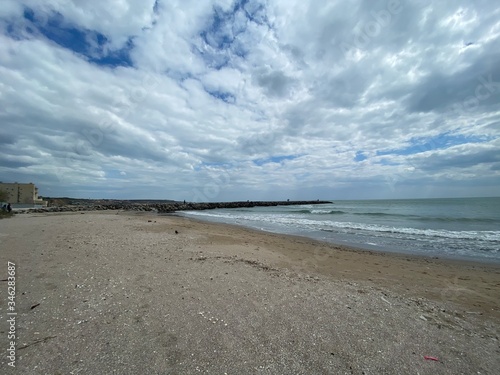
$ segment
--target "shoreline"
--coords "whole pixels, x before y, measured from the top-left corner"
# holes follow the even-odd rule
[[[290,257],[290,261],[282,260],[278,261],[275,256],[266,257],[266,261],[271,261],[275,266],[295,269],[303,273],[317,273],[335,279],[350,279],[365,282],[384,281],[381,286],[394,290],[394,283],[389,279],[389,275],[380,276],[385,269],[397,267],[393,275],[400,278],[405,277],[407,282],[410,275],[399,272],[400,268],[408,269],[407,264],[412,264],[413,279],[421,284],[421,288],[430,288],[427,294],[421,293],[414,295],[420,298],[431,298],[439,301],[443,295],[455,291],[465,291],[469,288],[466,283],[475,271],[483,271],[487,274],[491,272],[497,276],[496,284],[496,290],[500,291],[500,264],[443,257],[437,257],[415,254],[407,254],[399,252],[372,250],[320,240],[305,236],[264,231],[236,224],[214,222],[173,213],[160,216],[170,216],[202,225],[214,230],[226,228],[223,232],[227,235],[235,236],[247,234],[265,243],[262,239],[267,238],[269,243],[274,240],[291,244],[300,244],[303,248],[293,247],[291,251],[273,247],[272,252],[280,252],[282,256]],[[481,312],[487,315],[492,315],[500,320],[500,301],[497,301],[496,293],[485,293],[485,299],[497,306],[493,314],[488,309]],[[476,301],[469,301],[465,298],[455,298],[471,308],[478,308]],[[335,263],[328,262],[328,258],[332,255],[327,252],[336,252]],[[346,264],[350,272],[341,270]],[[306,254],[312,255],[312,259],[306,259]],[[433,277],[431,273],[434,270],[438,276]],[[399,293],[407,287],[396,289]],[[389,262],[383,265],[382,261]],[[300,256],[300,252],[306,253]]]
[[[269,230],[256,228],[249,225],[228,223],[220,221],[205,219],[194,216],[188,216],[178,212],[158,213],[159,216],[174,216],[188,219],[202,223],[209,223],[232,226],[238,228],[242,228],[259,233],[270,233],[283,236],[287,236],[301,238],[317,242],[323,244],[342,247],[353,250],[380,253],[393,256],[412,257],[437,260],[441,260],[453,262],[459,262],[479,265],[490,265],[494,267],[500,267],[500,260],[485,258],[461,256],[443,255],[427,255],[420,252],[403,252],[397,249],[388,249],[378,245],[370,245],[362,246],[350,243],[348,241],[320,239],[312,236],[308,236],[303,234],[285,233]]]
[[[421,375],[440,373],[494,373],[500,365],[498,341],[500,334],[500,266],[387,254],[334,245],[303,237],[257,231],[235,225],[206,222],[177,215],[158,215],[142,212],[88,212],[40,213],[21,215],[0,222],[0,237],[5,250],[0,253],[1,263],[16,262],[18,327],[17,366],[24,374],[81,372],[86,373],[263,373],[375,373],[398,374],[418,371]],[[438,362],[425,360],[424,356],[438,356]],[[6,368],[5,358],[0,358],[0,368]],[[0,343],[4,348],[6,335],[1,334]]]
[[[432,227],[419,231],[426,233],[418,234],[419,230],[412,227],[389,227],[382,230],[378,228],[357,232],[358,227],[354,224],[355,231],[330,231],[321,227],[304,230],[300,228],[281,228],[279,224],[274,225],[263,223],[263,229],[249,222],[238,224],[248,228],[290,235],[298,235],[341,246],[353,247],[370,251],[445,259],[488,264],[500,264],[500,258],[494,243],[487,237],[487,245],[481,242],[484,237],[466,237],[471,235],[464,232],[464,240],[459,240],[461,232],[457,238],[454,232],[441,234],[427,233],[427,229],[433,233]],[[56,203],[65,205],[21,211],[17,213],[73,212],[116,211],[124,210],[132,212],[147,212],[165,215],[173,213],[182,215],[183,211],[193,211],[189,217],[197,218],[200,214],[201,220],[224,223],[224,220],[204,218],[202,212],[195,215],[195,212],[216,209],[230,209],[279,206],[316,205],[333,204],[329,201],[245,201],[196,203],[188,202],[142,200],[77,200],[67,199]],[[409,240],[412,234],[411,230],[415,230],[417,234],[415,240]],[[396,235],[382,232],[392,232],[393,228]],[[444,232],[451,230],[447,228]],[[342,211],[335,212],[346,213]]]

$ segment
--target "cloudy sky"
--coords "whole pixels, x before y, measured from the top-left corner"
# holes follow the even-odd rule
[[[33,182],[39,186],[41,195],[102,198],[155,198],[204,201],[275,199],[346,199],[463,196],[498,196],[500,191],[500,8],[493,0],[445,1],[195,0],[45,0],[2,0],[0,19],[0,182]]]

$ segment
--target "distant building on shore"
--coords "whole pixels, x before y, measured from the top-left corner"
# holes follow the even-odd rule
[[[4,183],[0,182],[0,191],[5,191],[7,194],[7,202],[8,202],[14,205],[40,205],[44,206],[48,203],[38,196],[38,188],[32,183]]]

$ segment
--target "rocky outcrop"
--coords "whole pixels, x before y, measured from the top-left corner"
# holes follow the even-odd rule
[[[65,206],[23,210],[16,213],[34,212],[38,213],[51,212],[68,212],[89,211],[112,210],[147,211],[152,211],[160,213],[170,213],[178,211],[201,210],[227,208],[247,208],[261,206],[276,206],[299,205],[313,205],[330,203],[332,202],[316,200],[317,201],[249,201],[227,202],[204,202],[200,203],[188,202],[149,203],[145,204],[129,203],[123,201],[111,202],[104,204],[68,205]]]

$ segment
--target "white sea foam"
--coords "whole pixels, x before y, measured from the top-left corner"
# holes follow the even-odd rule
[[[445,200],[399,201],[339,202],[335,204],[317,206],[313,205],[229,210],[229,209],[184,212],[185,214],[213,221],[238,224],[267,231],[302,235],[337,243],[345,243],[355,246],[376,246],[386,250],[407,253],[415,253],[438,256],[462,257],[500,262],[500,230],[497,230],[500,219],[495,207],[499,206],[497,200],[477,201],[466,200]],[[477,210],[463,209],[473,205]]]
[[[308,219],[296,216],[273,214],[244,214],[238,213],[234,214],[226,212],[190,211],[186,214],[201,216],[207,216],[215,218],[237,220],[242,220],[252,222],[264,222],[302,228],[306,228],[310,230],[333,231],[339,230],[364,231],[374,234],[401,234],[414,236],[437,237],[455,239],[463,239],[493,241],[500,241],[500,231],[455,231],[440,229],[421,229],[405,227],[393,227],[375,224],[348,222],[325,220],[316,220]]]

